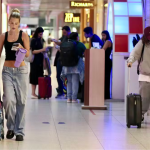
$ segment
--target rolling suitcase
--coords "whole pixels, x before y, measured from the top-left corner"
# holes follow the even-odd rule
[[[38,98],[40,99],[41,98],[45,98],[43,99],[49,98],[47,99],[51,98],[52,94],[52,93],[51,78],[47,76],[43,77],[40,77],[38,78],[39,92]]]
[[[1,100],[1,97],[0,100],[0,142],[3,138],[4,140],[4,121],[3,108],[3,104]]]
[[[128,84],[128,94],[130,95],[127,95],[127,101],[126,106],[127,110],[126,111],[127,115],[126,113],[127,117],[126,119],[127,121],[127,126],[129,129],[131,125],[136,126],[139,128],[141,128],[142,116],[142,100],[140,95],[138,94],[129,94],[130,80],[130,69],[129,67],[129,72],[128,79],[129,77]]]

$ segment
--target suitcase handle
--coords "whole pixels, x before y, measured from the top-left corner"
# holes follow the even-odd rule
[[[128,70],[128,94],[129,96],[130,88],[130,71],[131,67],[129,65]]]

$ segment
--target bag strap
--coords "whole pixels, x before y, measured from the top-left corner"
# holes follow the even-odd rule
[[[23,40],[22,39],[22,32],[24,31],[20,30],[19,37],[19,39]]]
[[[140,60],[138,61],[137,72],[138,76],[139,74],[139,68],[140,64],[143,59],[143,55],[145,46],[145,44],[143,44],[141,55]]]
[[[9,31],[5,32],[5,43],[7,40],[8,36],[8,32]]]

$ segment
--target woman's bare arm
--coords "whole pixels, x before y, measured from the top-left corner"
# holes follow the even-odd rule
[[[35,54],[38,54],[42,52],[45,52],[46,50],[46,48],[44,48],[39,50],[35,50],[31,53]]]
[[[3,48],[5,38],[5,34],[1,34],[0,37],[0,58],[1,56],[1,55]]]
[[[26,57],[28,57],[30,53],[30,46],[29,41],[29,37],[27,33],[23,32],[22,35],[23,40],[24,48],[25,49],[27,50]]]
[[[102,49],[106,50],[107,48],[111,47],[111,43],[112,45],[111,41],[107,40],[104,45]]]

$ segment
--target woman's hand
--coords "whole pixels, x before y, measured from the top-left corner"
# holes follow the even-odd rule
[[[21,49],[19,48],[24,49],[24,48],[19,42],[18,44],[20,45],[17,46],[17,50]]]
[[[50,47],[50,46],[43,48],[43,52],[48,52]]]
[[[132,66],[132,63],[127,63],[127,66],[130,67]]]

